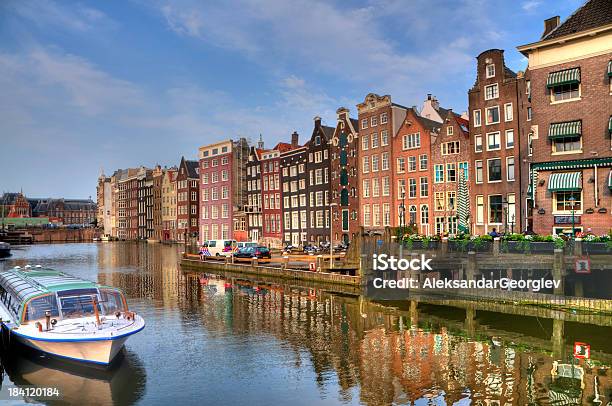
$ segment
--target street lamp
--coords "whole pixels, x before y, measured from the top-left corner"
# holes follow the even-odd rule
[[[511,218],[511,234],[514,234],[514,230],[513,232],[515,221],[515,215],[513,214]]]
[[[575,238],[575,207],[576,199],[572,193],[572,196],[567,200],[569,200],[572,214],[572,238]]]
[[[402,202],[400,206],[400,218],[401,242],[403,245],[403,239],[405,232],[404,228],[405,226],[405,187],[402,188],[401,196]]]
[[[507,198],[502,198],[502,204],[504,211],[504,234],[507,234],[508,218],[508,201],[505,199]]]
[[[329,210],[330,230],[330,269],[334,269],[333,256],[333,242],[332,244],[333,238],[333,226],[332,228],[333,220],[333,207],[338,206],[338,204],[334,202],[333,202],[331,203],[330,204]]]

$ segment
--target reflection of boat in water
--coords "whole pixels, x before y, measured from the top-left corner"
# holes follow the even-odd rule
[[[11,255],[11,251],[10,253],[11,248],[9,243],[4,242],[0,242],[0,258],[5,258]]]
[[[30,350],[25,352],[6,354],[2,356],[2,361],[6,374],[12,383],[18,387],[22,386],[47,387],[57,388],[60,394],[58,400],[65,404],[82,404],[86,400],[87,404],[107,405],[119,403],[124,404],[132,404],[138,401],[144,392],[146,381],[146,372],[137,355],[126,350],[121,351],[110,369],[96,369],[88,368],[75,364],[70,364],[46,357],[41,357],[39,353]],[[39,399],[33,397],[28,400],[39,401],[44,401],[52,398]]]
[[[77,278],[56,270],[27,266],[23,268],[18,267],[0,272],[0,317],[2,328],[10,331],[10,337],[27,346],[45,353],[70,360],[104,365],[108,365],[121,349],[129,336],[138,332],[144,328],[144,320],[140,316],[128,311],[126,300],[122,292],[117,289]]]

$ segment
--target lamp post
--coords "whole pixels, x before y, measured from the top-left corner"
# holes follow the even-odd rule
[[[576,198],[572,195],[569,199],[572,215],[572,238],[575,238],[575,208]]]
[[[405,232],[404,227],[405,229],[405,188],[402,188],[401,196],[402,202],[400,206],[400,232],[401,242],[403,245],[403,239]]]
[[[515,221],[515,215],[513,214],[511,218],[511,234],[514,234],[514,230],[513,232]]]
[[[504,234],[507,234],[508,220],[508,201],[504,198],[502,198],[502,204],[504,211]]]
[[[338,204],[334,202],[330,203],[329,213],[330,227],[330,242],[329,240],[330,246],[330,269],[334,269],[333,254],[333,242],[332,244],[333,238],[333,226],[332,228],[333,220],[333,207],[338,206]]]

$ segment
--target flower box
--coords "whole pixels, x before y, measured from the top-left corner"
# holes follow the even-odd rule
[[[467,243],[463,240],[448,240],[448,247],[449,251],[456,252],[467,252],[471,251],[478,252],[492,252],[493,243],[489,241],[485,241],[478,243],[472,241],[468,241]]]
[[[612,247],[609,246],[608,243],[602,242],[587,242],[583,241],[582,246],[582,250],[584,254],[593,255],[612,254]]]

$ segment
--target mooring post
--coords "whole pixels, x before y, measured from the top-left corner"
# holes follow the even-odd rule
[[[564,260],[564,256],[563,249],[554,249],[553,265],[552,272],[553,280],[560,281],[559,285],[554,287],[554,295],[564,295],[564,287],[565,283],[564,276],[565,278]]]
[[[475,279],[476,276],[478,271],[477,267],[476,256],[476,252],[473,251],[469,251],[467,255],[466,274],[465,276],[466,280],[470,280]]]
[[[493,240],[493,254],[494,256],[498,256],[500,253],[500,237],[495,237]]]

